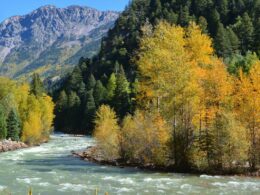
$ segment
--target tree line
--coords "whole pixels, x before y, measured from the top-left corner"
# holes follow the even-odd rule
[[[56,116],[55,121],[55,129],[68,133],[72,133],[76,134],[78,133],[91,134],[93,129],[94,121],[94,116],[96,111],[100,105],[105,104],[109,104],[114,106],[119,114],[122,116],[132,108],[130,102],[132,88],[125,75],[123,67],[118,65],[118,70],[114,73],[111,74],[108,78],[104,76],[100,79],[96,79],[88,67],[89,63],[82,62],[79,66],[75,68],[71,75],[70,75],[61,91],[57,97],[57,100],[55,112]]]
[[[53,95],[56,103],[55,112],[55,128],[65,132],[91,134],[97,125],[95,113],[101,113],[99,109],[102,104],[109,105],[115,113],[116,128],[119,132],[131,132],[128,139],[123,138],[121,133],[118,140],[108,139],[113,143],[119,144],[120,152],[116,155],[105,155],[132,159],[135,162],[156,162],[146,157],[147,161],[140,157],[144,153],[149,155],[156,154],[148,149],[156,145],[162,145],[162,152],[168,160],[164,161],[177,167],[198,167],[202,169],[209,167],[234,167],[233,162],[241,163],[249,162],[251,167],[255,167],[259,162],[259,151],[258,118],[257,102],[259,102],[257,76],[259,69],[259,15],[260,5],[259,0],[248,1],[244,0],[231,1],[197,0],[132,0],[108,34],[102,41],[100,53],[91,59],[81,58],[72,73],[68,75],[60,89],[56,90]],[[130,140],[129,144],[137,153],[124,148],[123,139]],[[148,132],[156,132],[159,128],[161,133],[149,136]],[[253,120],[251,125],[246,123],[246,116]],[[148,148],[141,144],[151,142]],[[130,124],[124,126],[125,117]],[[247,140],[238,139],[238,134]],[[132,129],[125,130],[131,125]],[[105,130],[114,129],[111,127]],[[161,140],[156,140],[159,136]]]
[[[214,55],[214,51],[212,47],[212,41],[196,24],[192,23],[186,28],[170,24],[166,22],[159,22],[154,29],[149,24],[143,28],[145,34],[141,40],[139,52],[134,59],[137,65],[139,82],[137,88],[137,108],[134,114],[127,114],[122,121],[117,116],[116,112],[110,106],[102,105],[98,110],[96,115],[94,135],[98,142],[98,147],[106,160],[120,159],[126,162],[159,166],[173,166],[177,169],[186,171],[193,169],[207,171],[232,170],[238,168],[244,168],[248,165],[253,171],[260,163],[260,75],[260,60],[254,61],[249,71],[244,73],[240,67],[237,75],[229,73],[223,60]]]
[[[128,113],[133,114],[136,108],[137,99],[136,88],[138,81],[138,72],[136,61],[133,59],[140,48],[140,42],[145,32],[143,28],[149,24],[154,27],[160,20],[164,20],[171,24],[179,25],[185,28],[192,21],[198,24],[203,32],[212,38],[212,46],[215,50],[215,54],[223,58],[228,67],[230,73],[238,75],[238,71],[241,67],[244,72],[248,72],[255,61],[259,59],[259,15],[260,5],[259,0],[248,1],[244,0],[234,0],[230,1],[224,0],[219,1],[207,0],[133,0],[120,15],[113,28],[108,33],[107,37],[103,38],[100,52],[92,59],[87,59],[81,58],[78,65],[71,74],[65,78],[60,88],[56,90],[53,94],[54,99],[57,104],[55,111],[56,118],[55,123],[55,128],[61,131],[72,133],[84,133],[91,134],[93,127],[93,118],[95,112],[101,104],[106,103],[113,107],[121,119]]]
[[[6,78],[1,77],[0,80],[0,140],[5,139],[10,139],[14,141],[22,141],[30,145],[38,144],[38,143],[49,140],[48,139],[52,129],[52,125],[54,117],[54,104],[51,97],[47,95],[44,89],[42,81],[40,79],[38,74],[34,74],[30,86],[28,84],[16,82]]]

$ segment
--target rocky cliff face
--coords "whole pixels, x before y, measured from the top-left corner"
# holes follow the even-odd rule
[[[105,12],[99,11],[88,7],[72,6],[65,8],[57,8],[54,6],[44,6],[24,16],[15,16],[3,21],[0,25],[0,75],[12,77],[20,77],[30,73],[36,71],[46,75],[64,71],[77,63],[77,62],[82,55],[85,57],[90,57],[98,51],[101,38],[106,35],[107,31],[112,27],[119,14],[118,12],[107,11]]]

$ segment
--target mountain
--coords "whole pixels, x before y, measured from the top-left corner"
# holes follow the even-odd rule
[[[109,29],[113,27],[115,20],[119,17],[119,12],[107,11],[99,11],[93,8],[77,6],[70,6],[66,8],[58,8],[51,5],[40,7],[40,8],[24,16],[15,16],[5,20],[0,25],[0,75],[8,76],[15,78],[19,78],[30,75],[33,71],[37,71],[45,76],[61,74],[72,68],[73,65],[77,64],[80,57],[92,57],[99,49],[101,40],[106,34]]]

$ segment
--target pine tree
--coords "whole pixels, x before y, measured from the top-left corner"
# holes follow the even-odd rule
[[[219,0],[217,3],[218,9],[219,7],[219,12],[222,18],[222,21],[226,21],[224,20],[227,19],[228,11],[229,13],[228,5],[228,1],[226,0]]]
[[[7,128],[6,119],[4,111],[4,109],[1,105],[0,108],[0,140],[5,139],[7,135]]]
[[[232,55],[233,54],[238,54],[239,52],[240,41],[239,40],[237,36],[232,29],[233,28],[227,28],[227,36],[231,45],[230,46]]]
[[[220,23],[218,24],[217,33],[215,39],[215,48],[217,52],[218,55],[222,57],[227,57],[231,55],[230,41],[229,40],[227,36],[226,30],[223,25],[224,24]]]
[[[69,111],[66,116],[66,126],[67,132],[71,133],[71,131],[75,131],[75,132],[79,130],[80,128],[80,117],[79,119],[80,113],[80,109],[81,101],[77,94],[74,92],[70,92],[68,96],[68,107]]]
[[[84,115],[83,118],[82,122],[83,130],[86,130],[86,134],[91,134],[91,132],[93,128],[94,116],[96,111],[96,107],[95,102],[93,95],[93,90],[91,90],[86,93],[86,98],[85,109],[83,115]]]
[[[255,29],[255,34],[254,32],[255,36],[254,47],[255,47],[254,49],[257,53],[259,57],[260,55],[260,40],[259,42],[260,38],[260,17],[259,17],[256,22]]]
[[[116,77],[114,73],[113,72],[110,76],[109,80],[108,81],[107,88],[106,86],[107,90],[107,94],[106,92],[107,96],[107,100],[110,101],[114,98],[115,94],[116,84]]]
[[[156,18],[157,21],[159,19],[161,15],[162,9],[161,1],[159,0],[151,0],[150,3],[151,14],[152,18],[152,22],[154,23]]]
[[[185,7],[181,7],[181,8],[179,16],[178,23],[183,26],[187,26],[190,20],[189,10],[187,6],[183,6]]]
[[[67,89],[69,91],[75,91],[79,90],[80,86],[83,81],[82,71],[81,70],[79,66],[76,66],[73,71],[70,75],[68,80]]]
[[[77,91],[80,98],[83,99],[85,94],[86,88],[85,83],[83,81],[79,84],[79,88],[78,91]]]
[[[95,101],[96,105],[99,106],[104,100],[106,92],[106,90],[101,81],[99,79],[96,83],[93,94]]]
[[[116,84],[115,95],[113,100],[117,114],[121,117],[122,117],[129,111],[130,107],[130,89],[129,82],[128,82],[123,69],[121,65],[121,70],[119,74],[117,76]]]
[[[30,92],[36,96],[41,96],[44,92],[45,94],[45,91],[43,83],[40,78],[39,74],[35,73],[34,73],[32,77],[31,87],[31,91]]]
[[[20,120],[17,114],[14,110],[11,110],[8,116],[7,123],[7,138],[11,138],[13,141],[17,141],[19,140],[20,130],[21,132],[20,125]]]
[[[240,35],[241,43],[241,48],[242,54],[244,54],[248,51],[251,51],[253,49],[254,31],[254,27],[252,21],[247,12],[245,13],[244,13],[242,17],[241,24],[238,30],[239,30],[238,35]]]
[[[213,9],[210,14],[209,21],[208,19],[209,25],[209,31],[212,36],[215,36],[217,32],[218,26],[220,22],[220,16],[219,12],[215,9]]]
[[[57,102],[56,100],[55,115],[56,115],[55,120],[55,129],[60,130],[60,131],[63,130],[66,124],[67,123],[63,120],[66,119],[66,113],[68,106],[68,98],[66,93],[63,89],[59,95]]]
[[[86,84],[86,90],[88,90],[88,91],[92,89],[94,89],[95,85],[96,85],[96,81],[94,76],[95,75],[91,74],[88,79],[87,83]]]
[[[200,16],[199,19],[198,23],[203,33],[207,34],[208,32],[207,27],[208,29],[208,24],[206,18],[202,16]]]

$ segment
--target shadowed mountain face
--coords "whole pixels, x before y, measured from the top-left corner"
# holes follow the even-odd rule
[[[102,12],[88,7],[72,6],[65,8],[57,8],[54,6],[44,6],[24,16],[15,16],[5,20],[0,25],[0,75],[2,75],[16,78],[24,76],[29,76],[34,70],[46,76],[55,75],[58,73],[64,73],[74,65],[76,65],[80,57],[91,57],[98,51],[101,39],[113,25],[119,14],[118,12],[106,11]]]

